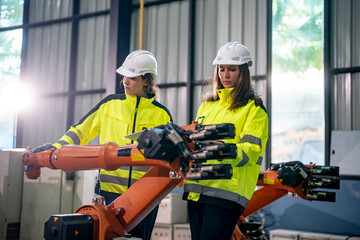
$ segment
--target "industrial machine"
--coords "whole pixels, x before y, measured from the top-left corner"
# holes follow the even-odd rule
[[[42,166],[52,169],[61,169],[68,172],[99,169],[115,170],[121,166],[153,166],[150,170],[124,193],[108,206],[104,205],[102,197],[95,197],[91,204],[79,207],[74,214],[53,215],[45,224],[44,238],[48,240],[57,239],[122,239],[128,237],[127,233],[135,226],[176,186],[182,183],[184,179],[198,180],[203,179],[229,179],[232,175],[231,164],[222,164],[210,165],[206,164],[206,159],[232,159],[236,157],[236,145],[222,142],[221,139],[234,138],[235,128],[233,124],[200,125],[194,122],[189,125],[180,127],[172,123],[149,129],[127,136],[132,139],[137,140],[138,144],[120,146],[114,143],[107,143],[100,145],[89,145],[83,146],[67,145],[57,149],[51,149],[37,153],[26,152],[23,156],[23,160],[27,177],[31,179],[39,178]],[[247,222],[246,217],[250,215],[289,192],[306,200],[335,201],[335,193],[314,191],[313,188],[339,188],[339,180],[335,178],[326,178],[321,175],[338,176],[340,170],[336,167],[323,167],[312,165],[304,165],[300,162],[290,162],[271,166],[270,170],[260,173],[258,183],[262,187],[256,190],[249,204],[234,231],[233,239],[253,239],[262,237],[261,226]]]
[[[336,198],[336,194],[334,192],[322,191],[316,191],[315,188],[332,189],[340,189],[339,172],[339,167],[329,166],[317,166],[313,164],[304,165],[302,162],[296,161],[291,161],[272,165],[270,169],[259,174],[257,186],[261,188],[256,189],[247,207],[246,207],[235,228],[232,240],[247,239],[263,239],[265,235],[262,223],[256,222],[250,222],[245,219],[258,211],[267,205],[277,200],[287,194],[290,196],[299,197],[308,201],[322,201],[335,202]]]

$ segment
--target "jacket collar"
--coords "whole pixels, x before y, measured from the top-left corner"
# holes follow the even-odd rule
[[[220,101],[231,101],[231,97],[232,95],[231,91],[235,88],[222,88],[224,89],[219,89],[217,90],[218,96]]]
[[[152,102],[154,100],[153,97],[152,97],[148,95],[149,98],[139,97],[135,95],[131,95],[125,94],[126,95],[126,99],[127,99],[136,103],[138,98],[139,98],[140,102],[143,103],[148,102]]]

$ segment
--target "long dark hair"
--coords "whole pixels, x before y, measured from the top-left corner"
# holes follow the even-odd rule
[[[249,100],[254,100],[258,104],[263,105],[263,102],[261,98],[257,96],[251,84],[251,78],[249,69],[247,63],[242,65],[238,65],[240,72],[239,80],[236,84],[234,88],[231,93],[232,94],[231,103],[229,110],[233,110],[239,107],[245,106]],[[214,72],[214,75],[210,92],[204,99],[206,102],[218,100],[218,96],[217,89],[223,89],[224,87],[221,82],[218,72],[219,72],[219,65],[216,65]]]

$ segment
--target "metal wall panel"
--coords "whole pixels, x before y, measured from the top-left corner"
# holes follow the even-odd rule
[[[189,3],[187,2],[182,2],[179,7],[180,12],[179,19],[179,35],[178,39],[179,43],[177,47],[178,51],[178,57],[177,55],[178,63],[178,82],[186,82],[188,77],[187,73],[188,71],[188,62],[189,62],[187,49],[189,48],[189,15]]]
[[[235,0],[231,0],[230,3],[231,5],[229,14],[231,30],[229,33],[229,39],[237,39],[237,41],[242,42],[243,42],[243,28],[244,20],[243,16],[244,8],[244,1]],[[225,42],[225,40],[217,43],[218,45],[219,46]]]
[[[195,71],[194,72],[194,80],[199,81],[203,80],[204,79],[204,75],[208,75],[207,74],[203,74],[203,67],[202,69],[204,58],[203,53],[203,49],[204,35],[205,37],[203,25],[204,25],[204,13],[205,11],[203,9],[205,4],[204,1],[196,1],[196,7],[195,5],[196,10],[195,19],[196,24],[195,25],[195,39],[196,39],[194,43],[195,47],[194,62],[195,66],[194,67]],[[212,52],[216,53],[214,49],[212,48],[207,50]]]
[[[331,67],[335,71],[339,68],[345,69],[343,68],[360,67],[360,31],[357,25],[360,20],[360,2],[355,0],[344,0],[346,1],[334,0],[331,10],[331,18],[333,21],[331,27]],[[359,73],[349,73],[343,74],[336,74],[329,81],[333,81],[332,98],[332,130],[360,130],[360,100],[359,96],[360,90],[359,77]]]
[[[188,2],[184,1],[185,2],[175,2],[167,4],[157,5],[144,8],[142,49],[150,51],[155,54],[158,64],[158,69],[157,84],[168,83],[182,82],[186,81],[187,64],[188,34]],[[132,19],[130,49],[131,51],[139,49],[139,9],[133,12]]]
[[[29,1],[30,5],[30,9],[29,20],[30,23],[46,21],[53,20],[61,18],[63,18],[71,16],[72,12],[73,0],[31,0]]]
[[[69,23],[65,23],[61,24],[53,25],[42,27],[29,29],[28,41],[27,63],[25,76],[27,81],[34,86],[36,86],[37,92],[41,94],[48,93],[62,92],[68,90],[68,83],[67,79],[69,75],[69,67],[68,65],[70,53],[70,31],[71,27]]]
[[[360,21],[360,1],[353,0],[351,9],[352,9],[352,26],[351,30],[352,40],[351,39],[352,45],[352,58],[351,60],[352,66],[360,66],[360,29],[359,25]],[[358,90],[360,90],[359,87]]]
[[[335,91],[334,100],[334,107],[333,116],[334,122],[333,129],[340,130],[351,130],[351,78],[351,74],[342,74],[334,77],[334,93]]]
[[[202,100],[202,93],[205,91],[203,86],[201,85],[199,85],[194,87],[194,95],[193,112],[193,120],[196,120],[197,112],[197,111],[201,104]]]
[[[174,42],[172,46],[168,41],[169,37],[168,31],[170,28],[170,20],[169,5],[159,5],[155,11],[157,11],[156,18],[154,22],[157,26],[155,30],[157,35],[156,40],[154,44],[155,48],[153,52],[156,55],[158,63],[158,83],[165,83],[168,81],[167,76],[167,72],[170,71],[168,63],[168,54],[171,48],[175,48],[179,42]]]
[[[256,57],[256,50],[257,36],[256,32],[257,24],[257,18],[258,16],[256,12],[257,8],[257,2],[255,1],[251,1],[245,0],[244,3],[244,7],[243,9],[244,11],[242,15],[243,19],[243,26],[242,30],[243,34],[243,44],[249,48],[253,62],[253,67],[250,67],[250,71],[252,75],[255,75],[254,70],[255,69],[257,64]]]
[[[79,27],[78,53],[76,75],[76,90],[88,90],[105,88],[106,82],[108,52],[109,34],[109,15],[80,20]]]
[[[263,100],[265,107],[266,105],[267,90],[267,86],[266,79],[260,79],[262,80],[253,81],[254,89],[256,89],[256,92],[258,95]]]
[[[238,25],[239,15],[239,14],[232,12],[235,10],[236,12],[236,6],[233,10],[234,5],[234,1],[226,0],[218,3],[218,6],[215,6],[216,14],[217,16],[222,16],[218,18],[213,20],[216,27],[218,33],[220,33],[216,38],[216,45],[219,46],[223,45],[226,42],[228,42],[228,39],[233,39],[228,37],[233,34],[233,29],[239,30],[241,26],[242,25]],[[241,2],[236,0],[235,4],[241,4]],[[221,15],[224,13],[229,13],[225,15]]]
[[[74,124],[76,123],[86,114],[97,104],[105,97],[105,94],[94,94],[88,95],[80,95],[75,98],[75,114],[74,118],[75,120]]]
[[[80,0],[80,14],[89,13],[97,11],[107,10],[110,9],[110,0]]]
[[[224,44],[229,41],[239,41],[250,49],[254,64],[250,69],[251,75],[266,75],[266,26],[267,22],[266,15],[267,1],[233,0],[229,1],[209,0],[202,1],[197,1],[196,6],[197,10],[196,15],[196,32],[195,49],[196,53],[195,58],[195,71],[196,80],[200,80],[212,78],[213,71],[212,62],[216,55],[218,49]]]
[[[174,88],[160,89],[160,99],[159,99],[161,103],[165,103],[166,106],[170,111],[174,122],[179,125],[186,125],[188,124],[187,119],[187,114],[189,114],[184,111],[184,106],[186,106],[188,99],[184,98],[185,95],[186,97],[186,89],[185,87],[182,87],[178,88]]]
[[[27,147],[28,146],[33,149],[35,147],[49,142],[52,143],[56,142],[66,131],[66,122],[67,102],[67,98],[61,97],[46,99],[42,98],[38,98],[34,104],[34,106],[26,112],[22,113],[18,117],[27,116],[23,121],[24,127],[23,125],[24,130],[22,136],[22,147]]]
[[[202,61],[200,62],[196,62],[195,69],[195,76],[200,76],[201,78],[195,80],[202,80],[212,78],[214,66],[212,64],[217,52],[218,48],[216,45],[216,40],[219,36],[223,34],[223,31],[227,31],[228,26],[219,26],[219,28],[216,28],[216,23],[217,25],[220,16],[226,16],[224,12],[222,13],[217,12],[217,9],[220,5],[222,1],[210,0],[204,1],[204,6],[200,9],[196,9],[196,15],[198,12],[198,10],[203,11],[203,24],[199,25],[195,21],[196,29],[203,28],[203,36],[198,40],[199,35],[195,35],[195,48],[200,48],[202,52],[201,51]],[[198,70],[202,70],[201,75],[196,73]]]
[[[65,97],[45,98],[44,95],[47,94],[66,92],[68,88],[69,64],[70,48],[70,23],[64,23],[53,25],[29,29],[26,65],[26,71],[23,75],[25,79],[35,90],[35,96],[38,96],[32,108],[27,112],[21,114],[18,118],[23,118],[23,127],[22,138],[22,146],[27,146],[34,147],[47,142],[56,142],[62,135],[65,131],[66,125],[67,100]]]
[[[333,49],[333,57],[332,66],[335,68],[342,68],[351,66],[351,58],[348,56],[351,56],[351,4],[352,0],[337,0],[333,2],[332,10],[332,14],[334,21],[332,27],[332,38],[334,42]]]
[[[360,73],[355,73],[357,74],[352,74],[352,95],[351,93],[352,99],[352,106],[351,110],[352,114],[352,129],[356,130],[360,130]]]
[[[254,50],[256,51],[251,54],[254,56],[255,62],[255,66],[254,75],[267,75],[267,47],[269,43],[267,41],[267,28],[268,24],[267,13],[268,12],[267,7],[267,1],[261,0],[257,0],[257,10],[255,14],[256,14],[257,18],[256,30],[257,30],[255,39],[256,43],[256,46]],[[266,81],[264,84],[265,91],[264,94],[266,91]],[[267,96],[263,95],[263,100],[265,100]]]

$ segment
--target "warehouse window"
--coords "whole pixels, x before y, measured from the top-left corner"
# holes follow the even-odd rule
[[[23,1],[15,0],[0,0],[0,110],[0,149],[15,147],[16,127],[16,114],[17,108],[16,101],[21,96],[17,95],[20,89],[18,85],[19,81],[21,56],[22,34]]]
[[[323,0],[307,0],[295,1],[273,0],[272,59],[272,129],[271,133],[272,141],[272,163],[294,160],[298,160],[304,163],[311,162],[324,165],[324,83],[323,60]]]

